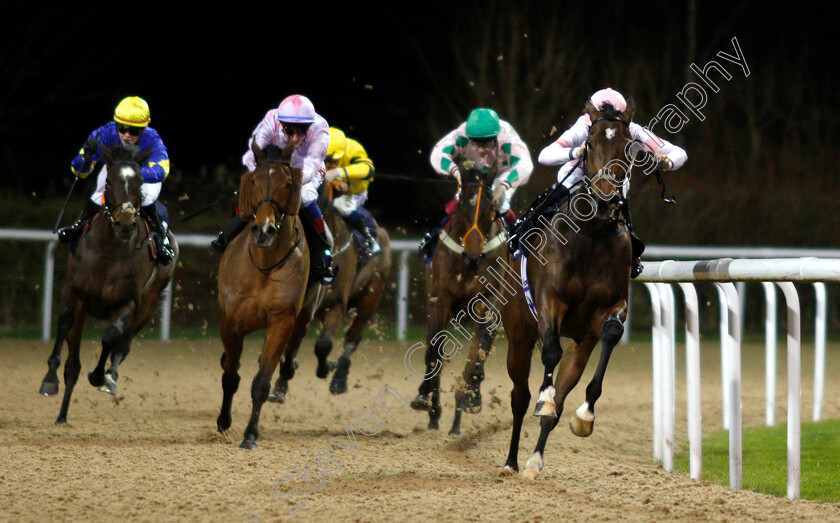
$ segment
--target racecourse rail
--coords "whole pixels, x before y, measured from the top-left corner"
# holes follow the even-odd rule
[[[653,312],[652,342],[653,358],[653,454],[667,472],[673,471],[675,389],[676,307],[671,283],[677,283],[685,296],[687,417],[691,477],[699,480],[702,474],[700,388],[699,325],[697,295],[692,282],[708,281],[716,284],[720,301],[721,371],[724,428],[730,431],[730,488],[740,489],[742,485],[741,410],[741,365],[740,350],[745,282],[762,282],[765,294],[766,314],[765,329],[767,358],[766,373],[766,423],[773,426],[775,405],[776,297],[774,283],[781,289],[787,303],[788,439],[788,464],[787,497],[798,499],[800,479],[800,348],[800,303],[794,283],[813,283],[816,300],[814,405],[813,420],[819,420],[824,388],[826,325],[826,291],[824,282],[840,282],[840,250],[754,247],[652,246],[645,250],[645,259],[706,259],[702,261],[679,261],[645,262],[645,269],[638,279],[649,291]],[[50,230],[0,229],[0,239],[46,243],[42,300],[42,339],[49,340],[51,335],[56,237]],[[409,286],[409,257],[416,252],[419,239],[391,240],[391,250],[399,252],[396,319],[398,340],[404,340],[407,326]],[[161,339],[168,340],[170,335],[172,288],[171,282],[161,298]],[[178,234],[179,246],[207,247],[214,236],[198,234]]]

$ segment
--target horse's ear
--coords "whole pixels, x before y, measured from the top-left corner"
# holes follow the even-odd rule
[[[256,163],[260,163],[264,158],[265,155],[262,149],[260,149],[256,142],[256,140],[252,138],[251,145],[251,150],[254,155]]]
[[[585,107],[585,112],[589,117],[591,122],[597,120],[599,110],[597,110],[590,100],[587,100]]]
[[[290,161],[292,155],[294,150],[294,146],[292,142],[291,141],[287,141],[287,143],[282,153],[281,157],[283,161]]]
[[[136,163],[141,166],[145,165],[151,156],[153,152],[151,148],[146,151],[138,154],[134,158]]]
[[[627,105],[625,110],[622,114],[622,119],[626,122],[632,122],[636,107],[635,101],[632,96],[627,98]]]
[[[105,163],[108,164],[112,162],[114,157],[113,150],[109,146],[105,145],[101,142],[98,142],[98,148],[100,153],[105,159]]]

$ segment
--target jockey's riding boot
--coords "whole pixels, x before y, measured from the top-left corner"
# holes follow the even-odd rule
[[[358,212],[353,212],[344,217],[346,222],[353,228],[359,232],[365,240],[366,245],[362,249],[362,256],[368,259],[372,258],[381,253],[381,249],[379,245],[361,216]]]
[[[631,259],[632,257],[631,278],[635,278],[639,276],[643,270],[643,266],[640,257],[645,248],[644,244],[631,230],[630,236],[631,238],[632,252]]]
[[[501,215],[502,221],[506,230],[506,231],[510,232],[511,229],[516,222],[517,221],[516,216],[513,210],[509,209],[507,212]]]
[[[248,223],[247,221],[241,219],[238,214],[235,214],[222,225],[221,230],[218,234],[217,238],[210,242],[211,247],[218,252],[224,252],[228,244],[245,228]]]
[[[333,283],[338,270],[334,270],[333,259],[331,254],[329,238],[325,231],[313,235],[310,249],[314,262],[312,265],[313,275],[316,279],[320,279],[322,285],[328,285]]]
[[[431,263],[432,259],[439,237],[440,227],[436,227],[426,233],[418,248],[418,253],[421,260],[427,263]]]
[[[72,225],[62,228],[57,231],[59,242],[64,243],[69,243],[81,233],[88,221],[96,215],[100,211],[101,206],[88,199],[83,210],[77,219]]]
[[[146,218],[152,233],[155,242],[158,262],[163,266],[168,265],[174,258],[174,252],[169,243],[168,237],[154,203],[141,207],[141,212]]]
[[[510,229],[510,237],[508,241],[508,246],[509,252],[514,253],[519,250],[519,241],[523,233],[531,229],[534,221],[554,205],[562,202],[564,198],[568,197],[570,193],[569,189],[560,183],[555,183],[545,191],[533,202],[528,210]]]

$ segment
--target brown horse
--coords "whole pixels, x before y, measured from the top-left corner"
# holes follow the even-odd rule
[[[231,426],[231,402],[240,382],[239,369],[244,337],[251,332],[267,329],[266,338],[259,361],[259,369],[251,386],[252,412],[240,448],[255,449],[261,408],[268,397],[273,371],[282,362],[281,375],[288,381],[295,373],[295,355],[322,293],[320,282],[309,282],[309,252],[298,213],[301,203],[302,170],[289,164],[293,148],[291,143],[282,151],[274,145],[262,150],[252,144],[257,165],[254,172],[244,174],[240,182],[239,201],[240,215],[252,222],[249,234],[238,234],[225,251],[220,262],[218,283],[221,312],[220,335],[225,351],[221,359],[223,400],[217,423],[218,430],[223,434]],[[317,373],[327,375],[327,363],[325,358],[319,361]]]
[[[315,353],[319,359],[327,358],[333,347],[333,337],[340,329],[347,312],[353,308],[356,313],[345,335],[343,352],[336,364],[330,363],[330,369],[336,369],[328,389],[335,395],[346,393],[351,356],[359,346],[365,326],[378,307],[391,270],[392,260],[389,235],[385,229],[377,225],[377,236],[382,252],[363,266],[359,264],[359,246],[354,240],[352,232],[331,203],[342,185],[334,183],[321,185],[318,205],[324,212],[324,218],[333,235],[334,247],[333,258],[340,270],[333,283],[327,287],[322,302],[314,315],[322,324],[322,330],[315,344]],[[268,400],[283,403],[288,386],[285,380],[279,376]]]
[[[484,363],[490,351],[500,320],[495,294],[487,291],[487,283],[492,280],[488,269],[494,261],[505,253],[506,231],[496,211],[491,185],[496,174],[495,170],[486,173],[469,166],[469,162],[460,162],[462,177],[461,195],[454,215],[440,232],[439,244],[426,271],[427,313],[427,346],[425,358],[425,374],[417,395],[411,403],[412,409],[429,411],[429,429],[438,429],[441,412],[440,397],[440,385],[441,359],[451,359],[462,346],[458,335],[472,341],[473,337],[462,325],[470,324],[475,335],[464,371],[456,389],[456,410],[450,434],[460,435],[461,412],[478,413],[481,409],[480,385],[484,378]],[[446,330],[450,322],[458,336]]]
[[[537,477],[544,464],[543,455],[548,435],[558,422],[566,396],[579,380],[598,340],[602,340],[601,355],[593,378],[586,389],[586,401],[573,415],[570,424],[573,433],[582,437],[590,435],[594,425],[594,405],[601,394],[604,375],[613,349],[622,336],[627,310],[631,261],[631,239],[619,212],[623,184],[630,173],[625,158],[625,147],[632,142],[628,126],[636,106],[631,100],[623,114],[606,105],[599,112],[590,102],[585,106],[592,122],[584,152],[585,174],[581,189],[562,204],[558,213],[522,236],[531,240],[527,265],[514,265],[528,276],[521,282],[524,296],[511,301],[503,310],[503,320],[509,343],[507,366],[513,385],[511,396],[513,427],[509,453],[504,469],[505,473],[518,472],[518,449],[522,421],[530,401],[528,382],[533,348],[537,340],[541,340],[544,375],[534,415],[540,417],[541,432],[534,452],[528,460],[523,475],[531,479]],[[564,353],[560,344],[561,336],[573,339],[577,345]],[[530,287],[533,291],[533,301],[529,305],[526,291]]]
[[[69,261],[66,281],[61,293],[56,341],[48,363],[49,369],[41,384],[40,393],[47,396],[57,394],[61,348],[66,338],[69,351],[64,373],[65,393],[56,424],[65,423],[72,393],[81,369],[79,350],[84,324],[89,316],[110,322],[102,336],[102,350],[96,367],[88,375],[90,384],[112,394],[116,393],[119,365],[129,353],[131,341],[153,316],[162,291],[171,280],[176,263],[160,267],[150,255],[152,240],[147,224],[140,218],[142,177],[139,166],[146,162],[152,151],[140,154],[135,146],[118,146],[111,147],[99,146],[108,170],[102,211],[93,218],[81,237]],[[178,247],[173,235],[168,235],[175,254],[173,262],[177,261]],[[110,354],[111,365],[106,373],[104,366]]]

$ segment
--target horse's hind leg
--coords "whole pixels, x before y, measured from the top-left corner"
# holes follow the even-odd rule
[[[238,389],[240,378],[238,371],[240,366],[240,360],[243,348],[243,336],[235,331],[228,319],[223,317],[220,323],[220,335],[225,351],[222,356],[221,363],[223,371],[222,379],[223,399],[220,413],[217,419],[217,428],[220,433],[224,433],[230,428],[232,419],[231,414],[232,399]]]
[[[313,304],[305,306],[299,314],[290,336],[283,352],[279,371],[279,375],[274,387],[270,393],[269,400],[278,403],[284,403],[289,387],[289,383],[294,376],[299,364],[295,358],[302,341],[306,334],[308,329],[312,312]],[[272,394],[275,398],[271,399]]]
[[[65,390],[59,415],[55,423],[60,424],[66,423],[67,415],[71,398],[72,392],[77,382],[81,370],[80,353],[80,348],[82,332],[87,316],[81,309],[81,307],[77,307],[75,315],[75,320],[71,328],[66,337],[69,352],[67,360],[65,364],[64,372]]]
[[[125,340],[111,352],[110,357],[111,363],[110,367],[106,370],[104,377],[105,383],[99,390],[110,394],[115,395],[117,391],[118,369],[119,365],[124,361],[130,351],[131,343],[134,335],[137,331],[135,330],[131,338]]]
[[[377,280],[366,289],[362,289],[362,295],[355,304],[356,314],[344,338],[344,346],[342,355],[339,359],[330,386],[331,394],[341,394],[347,391],[347,382],[351,361],[350,357],[356,350],[361,340],[363,331],[370,318],[376,310],[381,298],[385,285],[384,277],[376,275]]]
[[[329,309],[324,316],[323,329],[319,337],[316,342],[314,352],[318,361],[316,371],[316,376],[321,379],[327,378],[330,372],[336,365],[328,361],[328,356],[331,352],[333,347],[333,336],[340,328],[344,315],[345,309],[341,304],[337,304]]]
[[[61,362],[61,349],[66,338],[74,323],[75,315],[72,307],[62,302],[62,308],[57,321],[57,333],[55,343],[51,354],[48,359],[48,370],[42,382],[39,393],[44,396],[48,396],[57,395],[59,383],[57,372]]]
[[[602,384],[606,369],[613,349],[620,340],[624,330],[623,324],[617,316],[611,316],[603,322],[601,330],[601,353],[595,373],[586,390],[586,400],[575,412],[570,422],[570,427],[573,433],[582,437],[590,436],[594,427],[594,407],[595,403],[602,393]]]
[[[291,315],[268,328],[265,345],[260,358],[259,369],[252,383],[251,393],[252,397],[252,412],[240,448],[251,450],[257,449],[256,441],[259,436],[259,420],[262,407],[268,397],[273,373],[283,355],[284,348],[291,344],[292,331],[295,330],[295,317]],[[306,317],[304,325],[308,325],[310,319]],[[286,349],[286,357],[290,356]],[[296,340],[299,347],[300,340]],[[292,348],[295,352],[298,348]]]
[[[106,383],[105,376],[105,365],[111,353],[115,351],[120,351],[128,338],[133,333],[130,331],[131,319],[137,307],[133,303],[122,308],[113,323],[107,326],[103,334],[102,341],[102,350],[96,367],[88,373],[88,379],[91,385],[97,388],[103,387]]]

